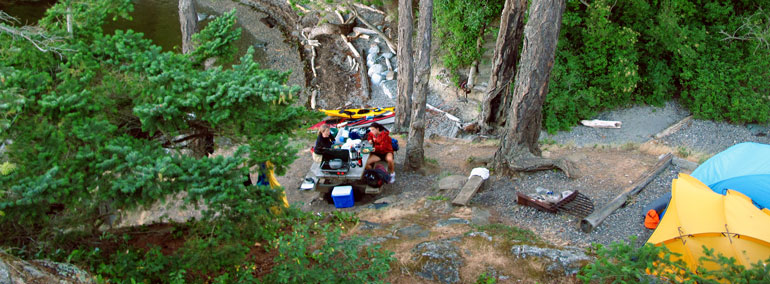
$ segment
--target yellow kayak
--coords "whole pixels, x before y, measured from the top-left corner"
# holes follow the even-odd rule
[[[330,110],[318,109],[322,112],[329,116],[349,118],[355,119],[362,118],[370,116],[375,116],[394,111],[394,107],[390,107],[388,108],[375,108],[353,109],[334,110]]]

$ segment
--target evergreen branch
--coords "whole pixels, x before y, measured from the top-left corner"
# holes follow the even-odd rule
[[[63,41],[65,39],[61,37],[47,35],[44,33],[32,27],[27,26],[19,28],[15,28],[4,24],[0,24],[0,32],[9,34],[13,36],[17,36],[22,38],[33,44],[40,52],[53,52],[60,56],[62,51],[70,51],[72,50],[54,46],[55,43]],[[2,11],[0,11],[0,22],[19,22],[18,20]],[[39,37],[43,39],[41,40],[33,38],[34,37]]]

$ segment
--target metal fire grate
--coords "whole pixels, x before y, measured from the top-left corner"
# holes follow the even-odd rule
[[[576,190],[571,194],[555,204],[536,200],[525,194],[517,192],[517,203],[523,205],[533,207],[539,210],[551,213],[556,213],[563,212],[579,218],[583,218],[591,214],[594,209],[593,203],[591,199]]]

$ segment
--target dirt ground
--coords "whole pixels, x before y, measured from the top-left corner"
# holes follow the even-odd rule
[[[627,186],[640,176],[657,161],[658,154],[645,152],[639,145],[629,144],[618,147],[601,146],[580,148],[561,145],[542,145],[543,155],[547,157],[567,159],[576,163],[582,177],[575,182],[581,182],[581,188],[598,190],[615,189]],[[459,140],[443,139],[425,139],[426,170],[415,174],[436,182],[442,177],[450,175],[469,175],[471,168],[484,166],[483,161],[489,161],[498,149],[498,141],[492,140],[477,143]],[[284,176],[278,177],[279,182],[284,186],[289,202],[305,210],[316,211],[334,210],[333,205],[317,200],[318,192],[298,190],[312,163],[309,151],[302,151]],[[396,163],[397,183],[388,186],[377,198],[400,194],[405,191],[423,192],[424,196],[435,194],[434,184],[425,184],[423,188],[405,188],[398,185],[403,183],[409,184],[408,179],[413,176],[402,168],[405,157],[405,149],[396,153]],[[406,145],[404,137],[397,137],[402,145]],[[548,180],[542,180],[543,186],[548,187]],[[518,177],[496,177],[500,178],[511,179]],[[306,146],[308,150],[312,143],[308,142]],[[372,197],[369,201],[377,199]]]

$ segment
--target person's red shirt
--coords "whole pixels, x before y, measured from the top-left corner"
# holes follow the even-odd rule
[[[369,132],[366,137],[366,139],[372,142],[374,146],[374,152],[381,154],[389,153],[393,152],[391,138],[389,135],[389,131],[381,131],[380,134],[375,137],[373,133]]]

